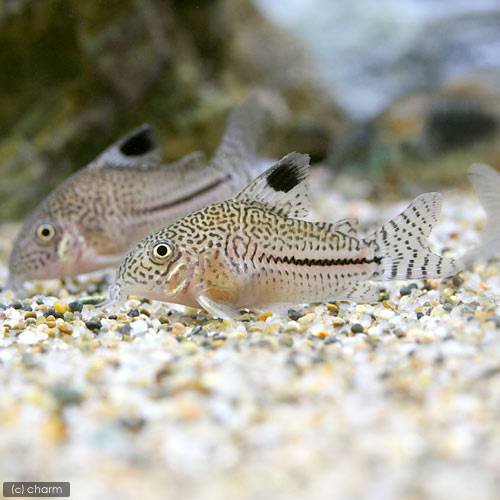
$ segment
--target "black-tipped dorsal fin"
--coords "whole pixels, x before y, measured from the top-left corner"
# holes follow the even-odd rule
[[[262,206],[285,217],[296,218],[304,218],[309,214],[310,210],[308,178],[310,168],[308,155],[297,153],[290,153],[284,157],[258,177],[236,196],[235,200]]]
[[[153,128],[147,124],[143,124],[125,135],[109,147],[94,160],[87,168],[93,169],[120,168],[132,168],[145,169],[158,166],[160,161],[160,153],[158,145],[156,141]]]

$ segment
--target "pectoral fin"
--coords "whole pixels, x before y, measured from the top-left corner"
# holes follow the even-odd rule
[[[223,301],[221,297],[225,295],[225,291],[218,289],[212,289],[199,294],[196,299],[200,306],[213,316],[221,319],[236,320],[240,314],[238,308],[228,302]],[[218,300],[212,297],[214,296],[219,296]]]
[[[238,279],[231,271],[228,263],[224,257],[218,253],[213,254],[205,253],[200,256],[200,282],[197,288],[199,290],[195,294],[195,298],[199,304],[211,314],[217,317],[225,319],[233,319],[238,316],[240,292],[238,285]]]

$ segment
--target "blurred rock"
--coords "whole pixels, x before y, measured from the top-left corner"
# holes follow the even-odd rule
[[[307,41],[320,69],[319,76],[326,82],[334,85],[335,97],[350,116],[360,120],[368,120],[378,114],[397,97],[414,93],[418,90],[435,88],[447,80],[485,69],[500,68],[500,5],[498,0],[379,0],[373,3],[362,0],[289,0],[283,3],[272,0],[255,0],[279,23],[299,34]]]
[[[433,90],[413,93],[396,100],[376,118],[355,128],[336,144],[329,161],[336,168],[348,165],[367,166],[375,176],[391,178],[393,182],[411,182],[447,184],[466,181],[465,172],[471,162],[484,162],[500,167],[500,72],[476,72],[463,78],[453,79]]]
[[[198,149],[212,152],[220,138],[227,112],[255,86],[264,86],[282,93],[292,110],[283,131],[271,140],[273,148],[270,154],[280,155],[292,150],[310,152],[316,160],[326,156],[330,136],[336,136],[344,120],[333,99],[315,84],[314,71],[297,39],[273,26],[254,6],[251,0],[123,0],[72,2],[64,0],[3,0],[0,4],[0,43],[9,49],[0,51],[0,65],[4,69],[0,75],[0,168],[2,172],[0,218],[21,216],[62,179],[89,161],[119,135],[140,123],[148,122],[157,128],[166,162]]]

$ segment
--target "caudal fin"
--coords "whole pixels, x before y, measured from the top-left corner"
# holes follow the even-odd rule
[[[500,253],[500,173],[488,165],[482,164],[472,164],[469,169],[468,174],[469,178],[484,209],[487,217],[486,224],[481,236],[481,241],[480,245],[468,253],[465,258],[468,262],[478,258],[486,259],[494,256]]]
[[[462,269],[462,264],[458,261],[441,256],[432,252],[429,247],[428,238],[434,226],[438,221],[441,209],[442,197],[439,193],[425,193],[414,199],[407,209],[399,215],[382,226],[372,237],[367,239],[366,243],[373,248],[374,258],[379,260],[380,264],[378,273],[372,278],[378,280],[434,278],[442,278],[454,275]]]

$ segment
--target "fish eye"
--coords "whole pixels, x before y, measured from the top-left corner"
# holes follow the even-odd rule
[[[41,223],[36,229],[36,234],[39,239],[43,242],[46,243],[52,240],[55,235],[55,229],[53,225],[48,223]]]
[[[172,253],[173,251],[172,245],[168,242],[163,241],[158,243],[153,246],[152,251],[152,255],[153,261],[160,263],[164,262]]]

